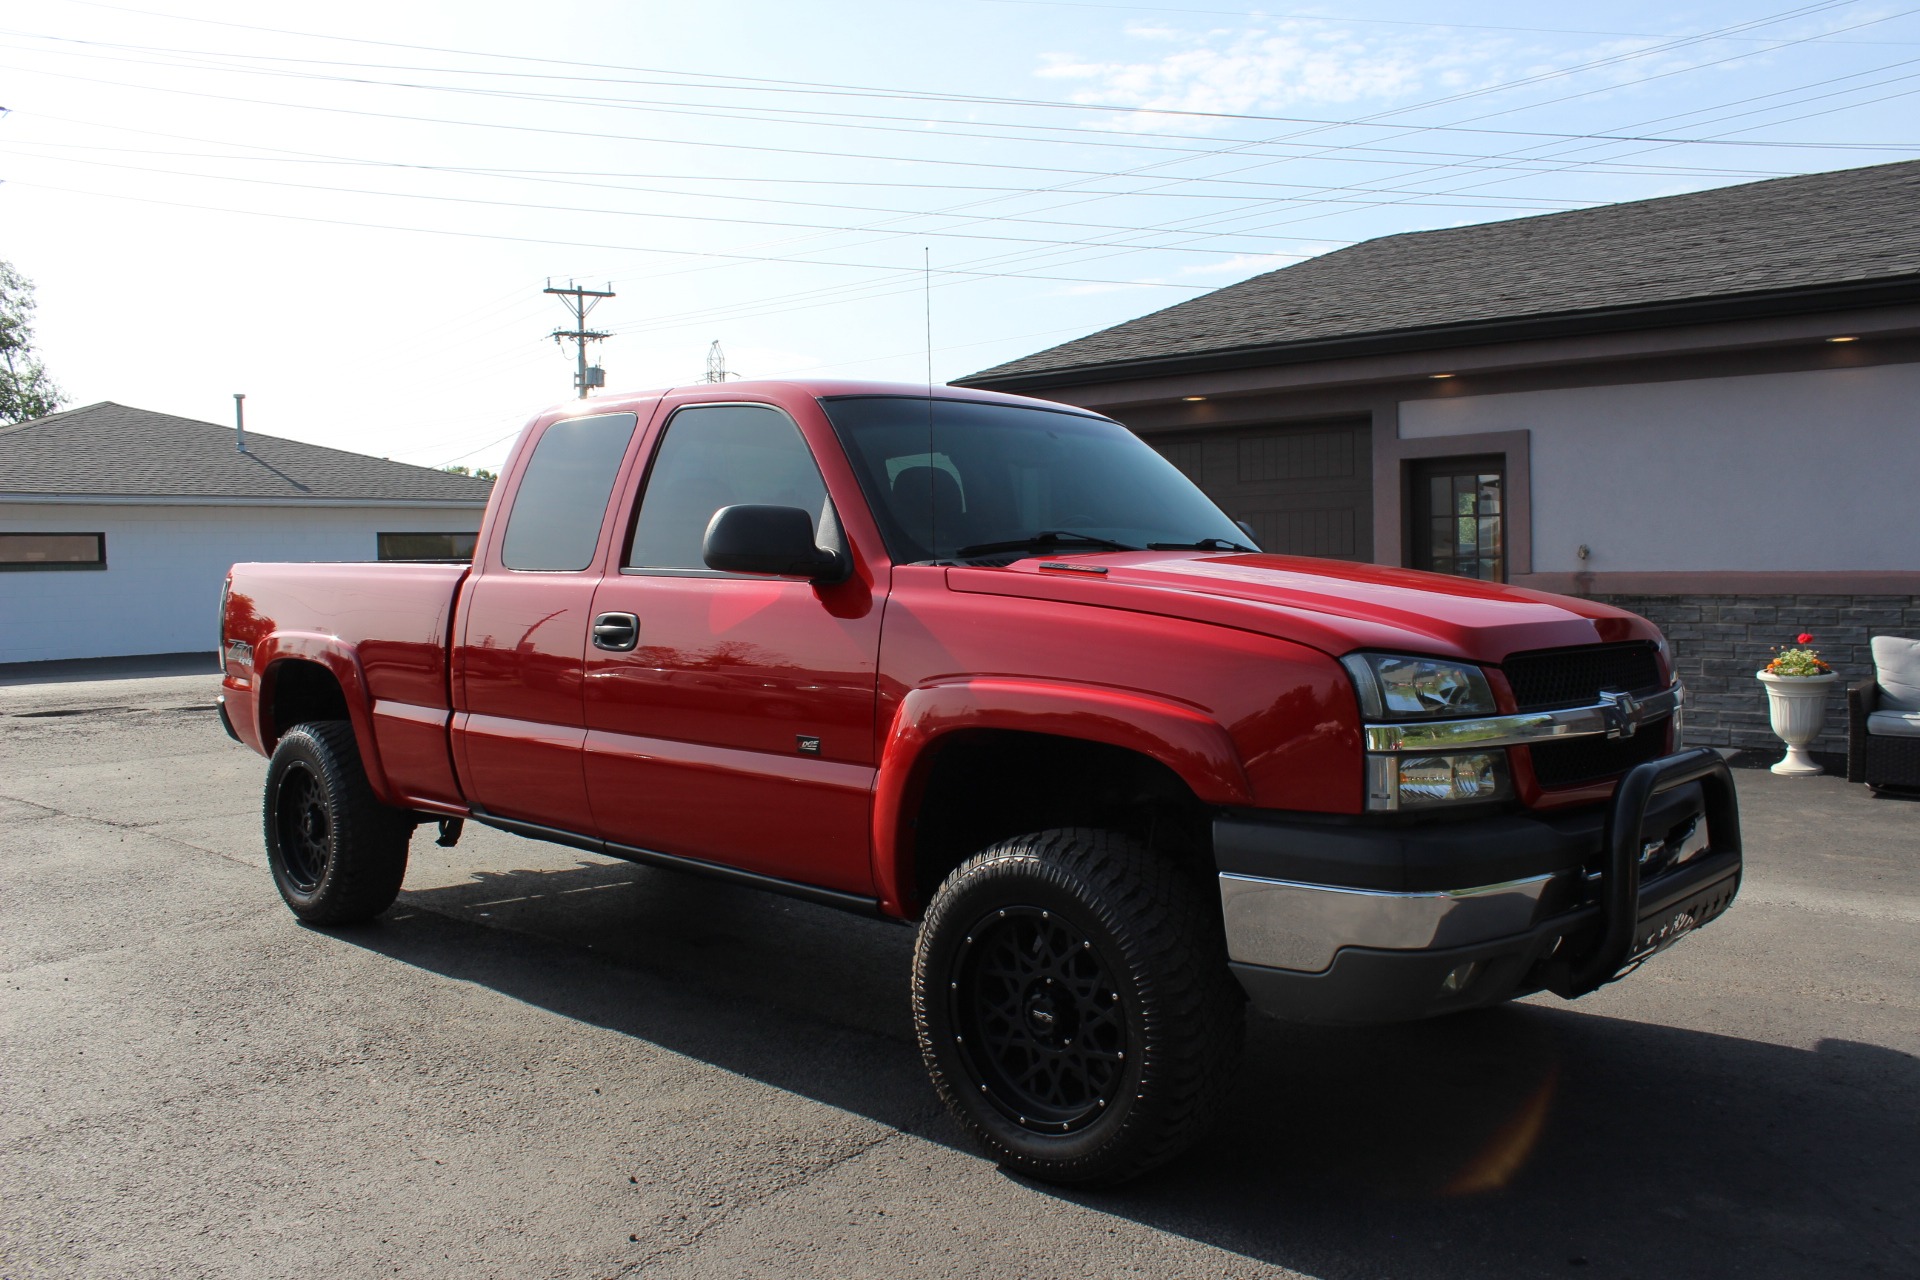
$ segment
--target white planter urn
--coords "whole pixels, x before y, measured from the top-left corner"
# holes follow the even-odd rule
[[[1773,773],[1791,776],[1808,776],[1823,773],[1822,767],[1812,759],[1806,748],[1818,737],[1823,726],[1828,689],[1839,677],[1835,672],[1812,676],[1780,676],[1761,671],[1756,674],[1768,693],[1771,729],[1787,746],[1786,756],[1770,768]]]

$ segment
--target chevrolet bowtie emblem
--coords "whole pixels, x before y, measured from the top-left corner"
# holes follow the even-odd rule
[[[1641,705],[1629,692],[1601,691],[1600,696],[1600,708],[1606,727],[1606,737],[1620,739],[1632,738],[1639,727]]]

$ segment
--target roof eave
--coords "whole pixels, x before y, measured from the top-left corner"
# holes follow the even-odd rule
[[[951,385],[1026,392],[1063,387],[1466,346],[1480,346],[1644,328],[1672,327],[1920,302],[1920,273],[1865,281],[1463,323],[1115,361],[999,375],[978,374],[954,380]]]

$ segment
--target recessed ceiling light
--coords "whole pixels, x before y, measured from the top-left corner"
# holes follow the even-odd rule
[[[1854,342],[1859,340],[1857,336],[1846,335],[1848,336],[1836,336],[1828,338],[1826,341],[1830,343],[1847,343]]]
[[[1201,402],[1208,398],[1202,395],[1189,395],[1181,398],[1187,402]]]
[[[1442,372],[1429,375],[1431,379],[1447,379],[1455,377],[1456,374],[1449,372]]]

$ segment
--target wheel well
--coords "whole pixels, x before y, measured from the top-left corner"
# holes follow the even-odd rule
[[[955,734],[938,744],[913,823],[913,883],[917,902],[925,904],[948,874],[966,858],[997,841],[1029,832],[1062,827],[1096,827],[1129,835],[1202,876],[1213,874],[1210,821],[1207,809],[1172,769],[1138,752],[1095,742],[1016,731],[974,731]]]
[[[323,665],[308,660],[293,659],[275,663],[270,670],[272,694],[270,712],[275,741],[295,726],[305,722],[344,720],[349,718],[348,704],[337,678]]]

